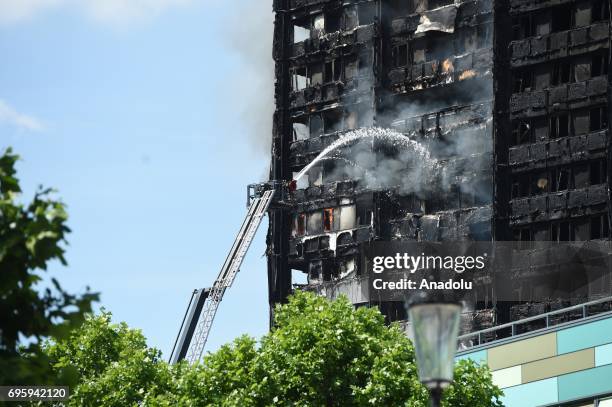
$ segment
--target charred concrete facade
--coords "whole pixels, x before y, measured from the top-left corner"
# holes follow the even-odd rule
[[[308,284],[298,286],[332,297],[344,292],[357,305],[378,305],[390,321],[407,318],[399,303],[373,303],[365,287],[367,278],[360,269],[363,244],[373,241],[544,240],[561,241],[609,238],[610,201],[609,110],[609,7],[607,1],[466,0],[275,0],[274,58],[276,65],[276,77],[271,180],[288,184],[327,147],[351,132],[373,127],[391,129],[424,145],[440,169],[439,173],[419,186],[398,181],[414,178],[414,164],[386,169],[394,173],[390,182],[372,183],[341,167],[359,166],[363,155],[322,160],[294,185],[284,200],[271,210],[268,237],[268,269],[270,304],[282,302],[294,288],[292,277],[304,273]],[[470,315],[470,329],[482,328],[541,311],[531,305],[509,304],[505,309],[494,303],[491,294],[483,290]],[[377,159],[402,162],[403,156],[395,147],[372,141],[370,145]]]
[[[504,175],[512,187],[499,193],[499,212],[508,222],[505,228],[500,225],[499,234],[508,240],[556,240],[561,241],[609,238],[608,152],[609,148],[608,125],[610,113],[608,106],[609,18],[609,1],[563,2],[521,2],[511,2],[508,18],[512,21],[512,39],[507,50],[512,90],[507,107],[507,114],[500,115],[499,121],[508,136],[499,141],[498,148],[508,152],[506,157],[499,156],[498,168],[507,163],[507,171]]]
[[[609,109],[610,9],[608,1],[511,1],[499,9],[499,19],[513,30],[498,30],[496,64],[499,68],[496,80],[496,128],[495,147],[496,155],[495,238],[499,240],[564,242],[569,241],[610,240],[610,167]],[[610,294],[610,287],[574,290],[565,296],[546,303],[513,305],[498,318],[508,321],[553,310]],[[524,284],[534,277],[524,272]],[[575,275],[576,282],[584,277]]]

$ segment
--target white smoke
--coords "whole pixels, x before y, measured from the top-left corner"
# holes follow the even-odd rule
[[[274,62],[272,56],[272,48],[274,24],[274,15],[272,9],[272,3],[261,4],[254,1],[246,4],[243,1],[227,20],[226,25],[229,30],[226,37],[230,46],[236,53],[240,60],[240,75],[234,78],[232,90],[235,96],[232,100],[233,107],[237,109],[239,117],[247,131],[247,138],[255,152],[263,156],[269,155],[272,137],[272,125],[274,109]]]
[[[426,146],[402,134],[390,129],[374,128],[362,128],[346,133],[339,139],[324,150],[295,177],[297,181],[318,165],[325,165],[329,166],[329,162],[334,162],[333,168],[325,174],[326,181],[334,181],[346,179],[359,180],[360,186],[373,190],[397,188],[403,194],[413,193],[419,195],[428,190],[431,185],[437,185],[433,181],[440,175],[440,166],[437,160],[432,157]]]
[[[316,174],[321,173],[323,183],[329,183],[345,180],[356,180],[359,187],[371,190],[396,190],[402,195],[413,194],[422,199],[437,195],[449,195],[453,186],[457,186],[463,194],[471,194],[482,203],[491,200],[490,191],[482,186],[477,175],[483,172],[483,167],[490,164],[491,155],[487,153],[491,147],[487,145],[487,122],[480,125],[469,127],[456,132],[449,140],[423,139],[414,133],[409,136],[391,129],[377,128],[362,128],[344,133],[340,138],[325,149],[295,176],[296,182],[311,172]]]

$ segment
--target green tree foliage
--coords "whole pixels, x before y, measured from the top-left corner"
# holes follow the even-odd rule
[[[83,325],[72,332],[69,338],[47,346],[47,352],[58,371],[75,371],[79,378],[77,387],[71,388],[70,406],[137,406],[148,394],[165,394],[173,389],[174,378],[169,365],[162,361],[160,351],[147,347],[145,339],[140,331],[129,329],[125,323],[111,324],[111,314],[103,312],[101,315],[88,317]]]
[[[132,405],[165,406],[407,406],[427,406],[427,390],[418,382],[412,345],[397,326],[385,327],[383,316],[375,309],[363,308],[355,309],[345,297],[332,302],[308,293],[297,292],[286,305],[279,306],[275,313],[276,328],[262,338],[259,344],[251,338],[244,336],[206,356],[200,365],[190,366],[185,363],[171,366],[161,360],[158,351],[147,347],[141,333],[127,328],[124,324],[111,324],[109,313],[90,317],[69,339],[57,342],[48,348],[48,353],[59,369],[74,368],[80,373],[80,383],[73,391],[71,405],[127,406]],[[493,385],[488,369],[466,360],[456,365],[455,382],[444,394],[444,405],[460,407],[501,407],[501,391]]]
[[[97,295],[88,292],[82,295],[72,295],[64,291],[56,279],[51,279],[46,289],[41,288],[41,272],[46,271],[49,263],[55,260],[65,264],[63,244],[69,230],[66,225],[67,217],[64,205],[60,202],[52,199],[52,191],[40,189],[29,204],[25,205],[17,202],[21,191],[15,168],[18,157],[9,148],[0,157],[0,384],[37,384],[52,383],[56,375],[50,374],[48,360],[40,348],[41,339],[48,337],[61,338],[81,322],[84,313],[91,311],[91,303],[97,299]]]

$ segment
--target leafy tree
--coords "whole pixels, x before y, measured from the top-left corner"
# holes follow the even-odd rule
[[[140,331],[129,329],[125,323],[111,324],[111,313],[102,312],[101,315],[87,317],[85,323],[79,328],[73,331],[68,339],[53,344],[49,343],[46,350],[58,371],[75,371],[79,378],[79,384],[71,390],[70,405],[79,406],[97,405],[102,406],[124,406],[137,405],[148,394],[164,393],[171,390],[174,377],[169,365],[161,360],[161,353],[156,349],[147,347],[145,339]]]
[[[51,279],[49,288],[41,289],[41,272],[46,271],[49,263],[55,259],[65,264],[63,244],[70,229],[66,226],[67,216],[64,204],[52,198],[52,190],[40,188],[30,203],[25,206],[17,201],[21,191],[15,168],[18,157],[8,148],[0,157],[0,384],[37,384],[52,383],[56,375],[51,374],[48,361],[40,346],[41,339],[48,337],[62,338],[81,321],[84,313],[91,311],[91,303],[97,299],[97,295],[89,292],[82,295],[73,295],[64,291],[56,279]]]
[[[206,356],[202,363],[192,366],[183,363],[171,366],[161,360],[158,351],[147,347],[141,332],[128,329],[124,324],[111,324],[109,313],[90,317],[81,328],[73,332],[70,338],[51,345],[47,351],[57,367],[78,369],[81,383],[73,390],[71,405],[125,406],[130,405],[168,406],[269,406],[273,405],[304,406],[427,406],[427,390],[418,381],[412,344],[397,326],[385,327],[383,316],[376,309],[362,308],[355,310],[346,297],[332,302],[308,293],[298,292],[285,304],[278,307],[275,314],[276,329],[264,336],[259,344],[251,338],[244,336]],[[501,407],[501,391],[492,384],[489,370],[466,360],[457,363],[455,382],[444,394],[444,406],[469,407]]]

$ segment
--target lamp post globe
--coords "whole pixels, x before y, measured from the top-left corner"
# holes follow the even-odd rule
[[[416,360],[419,379],[428,389],[432,406],[439,407],[443,389],[449,386],[453,381],[454,361],[457,345],[460,317],[462,308],[460,303],[446,302],[421,301],[408,303],[407,306],[410,320],[413,329]]]

